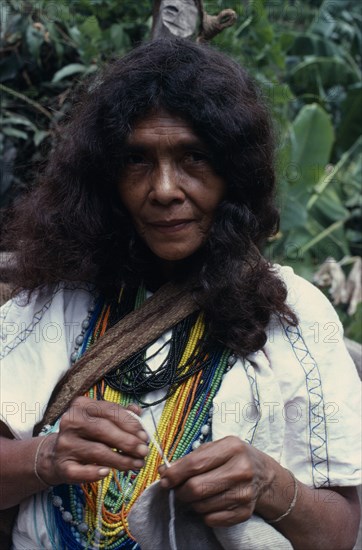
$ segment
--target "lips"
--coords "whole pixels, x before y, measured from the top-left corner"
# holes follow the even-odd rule
[[[193,221],[192,219],[175,219],[171,220],[158,220],[147,223],[154,229],[162,233],[171,233],[181,231],[189,226]]]

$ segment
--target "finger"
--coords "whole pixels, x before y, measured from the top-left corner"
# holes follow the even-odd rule
[[[161,486],[165,488],[169,488],[177,486],[185,482],[190,478],[216,468],[221,465],[224,459],[218,454],[212,451],[209,446],[213,444],[207,443],[203,445],[203,450],[201,447],[191,453],[172,463],[170,467],[166,468],[164,465],[160,467],[159,472],[161,476]]]
[[[180,485],[176,486],[175,492],[178,499],[186,503],[194,503],[214,497],[232,488],[232,480],[223,480],[219,478],[220,472],[218,468],[216,470],[195,476],[190,478]]]
[[[107,420],[104,419],[95,424],[87,426],[87,430],[83,432],[82,437],[87,440],[93,442],[100,442],[107,446],[121,451],[125,454],[135,457],[145,457],[148,453],[148,446],[143,439],[139,436],[139,432],[134,435],[120,429],[115,425]]]
[[[58,483],[75,484],[88,483],[97,481],[106,477],[110,473],[111,469],[106,467],[102,467],[98,465],[80,465],[76,463],[69,462],[61,472],[58,472]]]
[[[126,409],[129,410],[130,410],[134,413],[139,416],[141,416],[142,411],[141,407],[134,403],[130,403],[132,404],[127,405]]]
[[[62,454],[77,452],[79,457],[83,459],[82,449],[87,456],[89,452],[90,445],[99,442],[111,448],[119,449],[129,455],[136,457],[145,457],[148,453],[148,447],[144,439],[139,437],[139,433],[134,435],[124,431],[120,430],[117,426],[105,419],[98,419],[98,423],[78,424],[70,427],[66,425],[67,421],[62,419],[60,427],[60,433],[57,444],[57,451]]]
[[[245,450],[246,444],[237,437],[230,436],[215,442],[206,443],[188,455],[172,463],[170,468],[161,467],[159,470],[161,477],[161,486],[165,488],[175,487],[185,482],[191,478],[215,470],[235,457],[243,455]]]
[[[98,411],[97,403],[89,403],[87,399],[88,407],[88,411],[79,409],[71,410],[66,414],[62,416],[60,424],[60,434],[68,436],[102,442],[112,447],[120,448],[133,455],[133,450],[141,443],[145,443],[149,440],[146,433],[143,429],[132,432],[127,429],[129,425],[124,423],[120,426],[115,423],[109,416],[109,409],[104,416],[92,416],[90,412]],[[139,424],[132,424],[137,427]],[[128,415],[131,419],[130,411]]]
[[[232,510],[225,510],[211,513],[203,516],[204,523],[210,527],[214,528],[219,527],[229,527],[248,520],[252,514],[248,508],[244,507],[240,507]]]
[[[76,422],[82,424],[96,423],[101,418],[107,419],[123,430],[132,433],[143,432],[145,433],[140,423],[134,415],[129,413],[133,410],[131,408],[127,409],[117,404],[104,401],[98,401],[84,397],[78,397],[73,401],[71,409],[64,414],[63,417],[67,418],[72,422]],[[138,406],[136,416],[139,411]],[[147,439],[147,434],[145,436]]]
[[[140,458],[136,459],[132,457],[117,452],[101,444],[94,444],[82,460],[82,452],[75,453],[75,456],[68,456],[64,459],[60,458],[54,460],[54,470],[58,478],[63,482],[75,482],[80,479],[87,480],[87,472],[91,471],[93,475],[101,469],[109,470],[113,468],[120,471],[137,470],[144,466],[144,460]],[[98,478],[102,475],[98,473]],[[107,475],[107,471],[104,475]]]
[[[191,504],[196,512],[204,514],[216,511],[220,509],[233,509],[239,506],[245,506],[253,508],[254,510],[262,485],[254,479],[243,479],[242,475],[240,476],[237,468],[235,469],[232,464],[228,464],[224,467],[204,475],[192,478],[180,486],[175,489],[176,497],[182,501]]]
[[[256,501],[256,494],[254,488],[250,485],[240,485],[227,488],[214,495],[192,503],[193,509],[198,513],[205,515],[215,512],[225,510],[234,510],[239,507],[245,507],[252,510],[254,509]],[[178,490],[176,490],[176,497],[179,498],[178,494]]]
[[[181,485],[177,486],[176,491],[177,498],[183,502],[194,503],[200,501],[204,501],[213,497],[218,498],[223,494],[228,496],[231,505],[235,501],[243,501],[247,499],[255,498],[255,488],[252,479],[243,479],[242,466],[241,461],[238,457],[234,457],[219,468],[191,477]]]
[[[57,473],[57,483],[76,484],[92,482],[97,481],[106,477],[111,472],[111,468],[94,464],[82,465],[75,462],[69,461],[69,463],[64,466],[61,471]],[[128,466],[122,471],[137,470],[141,467]]]
[[[148,455],[149,449],[147,444],[136,436],[120,430],[117,427],[105,420],[101,420],[98,424],[88,428],[80,433],[74,432],[70,434],[59,435],[55,448],[55,454],[60,457],[64,456],[68,458],[72,457],[79,462],[87,463],[92,462],[98,463],[98,457],[107,450],[113,455],[112,449],[121,450],[123,454],[135,458],[143,458]]]
[[[122,470],[128,469],[134,467],[139,468],[144,465],[144,459],[148,453],[148,447],[143,444],[139,445],[132,454],[130,454],[122,450],[115,448],[110,448],[102,444],[92,442],[91,449],[89,449],[89,444],[87,450],[85,450],[77,456],[83,455],[82,460],[76,460],[79,462],[83,461],[85,463],[94,463]]]

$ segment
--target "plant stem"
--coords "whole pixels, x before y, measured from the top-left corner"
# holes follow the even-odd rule
[[[333,232],[343,225],[350,217],[351,216],[348,216],[344,218],[335,222],[328,227],[317,235],[307,243],[300,248],[300,254],[303,256],[307,250],[308,250],[320,241],[327,237]]]
[[[362,144],[360,137],[352,146],[349,150],[344,153],[339,161],[335,166],[331,173],[323,177],[323,179],[318,182],[314,189],[314,193],[310,198],[307,204],[307,210],[309,211],[319,197],[327,187],[333,180],[336,175],[352,156],[357,148]]]
[[[10,88],[2,84],[0,84],[0,91],[2,91],[19,99],[29,104],[44,115],[50,120],[51,120],[52,122],[53,118],[50,112],[37,102],[31,99],[25,95]]]

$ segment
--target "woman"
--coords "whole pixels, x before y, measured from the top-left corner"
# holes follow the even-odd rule
[[[161,460],[147,434],[155,434],[172,468],[160,468],[162,488],[175,490],[176,500],[188,503],[205,524],[214,528],[240,524],[256,514],[279,530],[295,548],[352,548],[356,537],[360,509],[354,486],[359,483],[357,374],[342,341],[342,327],[327,300],[314,288],[287,269],[270,265],[260,254],[261,244],[278,229],[278,213],[274,204],[273,140],[267,112],[249,76],[229,58],[207,47],[180,40],[145,44],[108,67],[87,89],[51,157],[40,184],[17,208],[5,243],[19,254],[13,281],[20,288],[32,291],[28,299],[22,294],[4,307],[2,442],[2,509],[21,503],[13,538],[14,548],[139,548],[128,528],[127,515],[146,487],[156,479]],[[167,281],[192,281],[194,299],[200,308],[148,347],[147,352],[131,357],[73,401],[56,425],[44,428],[45,437],[32,437],[34,424],[39,421],[57,381],[108,328],[138,306]],[[315,343],[312,324],[332,324],[338,337]]]

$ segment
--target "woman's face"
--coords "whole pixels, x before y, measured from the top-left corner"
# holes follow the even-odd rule
[[[122,203],[128,211],[139,235],[153,253],[161,259],[171,262],[187,258],[199,249],[206,239],[213,221],[215,210],[225,194],[225,183],[215,172],[212,166],[209,152],[206,146],[194,132],[186,121],[163,110],[159,110],[148,115],[135,125],[127,140],[123,161],[124,166],[119,184],[119,192]]]

